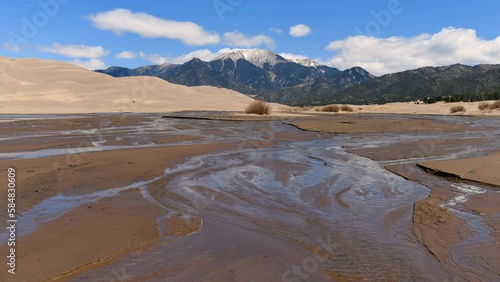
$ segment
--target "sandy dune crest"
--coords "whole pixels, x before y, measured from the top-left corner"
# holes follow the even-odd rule
[[[12,59],[0,56],[0,113],[4,114],[25,113],[77,113],[112,112],[167,112],[187,110],[218,110],[241,111],[250,103],[252,99],[235,91],[206,86],[198,87],[188,87],[170,83],[154,77],[134,77],[116,78],[62,62],[38,59]]]

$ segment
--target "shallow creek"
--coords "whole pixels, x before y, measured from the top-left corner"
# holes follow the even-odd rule
[[[475,273],[486,281],[499,280],[498,274],[481,266],[482,262],[470,253],[471,246],[478,245],[490,240],[490,228],[479,216],[462,211],[456,204],[466,202],[468,196],[492,189],[478,184],[454,183],[429,174],[426,180],[429,184],[412,182],[388,171],[383,166],[397,164],[475,156],[486,150],[497,149],[500,130],[474,132],[473,136],[491,139],[488,149],[482,145],[463,146],[461,150],[408,160],[375,161],[349,152],[344,148],[374,148],[406,142],[431,139],[472,139],[472,133],[468,132],[391,135],[387,133],[379,134],[339,135],[302,131],[278,121],[246,122],[166,119],[155,118],[138,127],[105,128],[86,131],[65,132],[64,137],[99,136],[88,148],[77,148],[86,152],[153,146],[172,146],[183,144],[230,142],[238,145],[235,150],[194,157],[183,163],[172,163],[165,168],[164,173],[151,180],[122,187],[102,187],[101,191],[87,195],[61,194],[43,201],[20,217],[19,237],[34,232],[39,224],[52,220],[80,205],[116,195],[124,190],[140,187],[144,197],[172,213],[180,213],[188,217],[200,217],[206,226],[212,224],[229,226],[298,247],[306,251],[299,266],[301,270],[284,277],[282,273],[293,266],[282,265],[276,267],[277,276],[286,281],[312,281],[317,268],[326,270],[331,277],[355,281],[463,281],[439,262],[417,239],[412,230],[413,204],[429,195],[433,181],[462,192],[442,206],[451,210],[473,230],[473,235],[452,247],[450,252],[457,267]],[[179,242],[187,238],[174,238],[165,234],[162,219],[158,219],[159,231],[163,233],[163,239],[152,248],[127,254],[102,267],[81,274],[73,281],[98,281],[112,273],[121,273],[125,268],[128,277],[136,277],[137,281],[164,281],[151,274],[165,267],[171,257],[171,242]],[[0,159],[26,159],[73,153],[72,147],[24,152],[0,153]],[[194,255],[175,258],[181,266],[172,275],[172,281],[184,281]],[[161,144],[150,141],[151,137],[171,137],[185,135],[202,136],[198,139]],[[471,119],[466,122],[493,128],[498,120]],[[46,139],[61,137],[60,132],[46,132]],[[0,235],[0,242],[6,239],[6,233]],[[30,136],[15,136],[21,139]],[[189,279],[204,279],[194,276]]]

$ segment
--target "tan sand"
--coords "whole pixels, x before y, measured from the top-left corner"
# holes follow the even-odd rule
[[[466,224],[451,212],[441,207],[440,208],[441,200],[432,197],[416,202],[414,206],[413,220],[414,224],[414,232],[417,237],[438,260],[445,261],[448,257],[448,248],[454,244],[461,241],[466,238],[467,229],[466,228]]]
[[[50,222],[41,225],[36,232],[22,238],[17,251],[19,269],[23,264],[22,271],[20,269],[14,278],[5,272],[0,273],[0,281],[43,281],[51,276],[51,281],[65,281],[67,278],[86,270],[103,265],[123,254],[151,243],[159,238],[155,218],[166,211],[143,198],[139,191],[135,189],[124,192],[115,197],[104,199],[96,203],[85,204]],[[1,245],[0,249],[1,253],[7,253],[6,245]]]
[[[152,77],[133,77],[115,78],[63,62],[35,59],[11,59],[0,56],[0,113],[4,114],[11,113],[25,114],[30,113],[83,113],[106,112],[168,112],[190,110],[241,111],[254,99],[234,91],[206,86],[193,88],[174,84]]]
[[[495,152],[483,157],[475,158],[462,159],[439,161],[433,162],[419,163],[420,166],[440,174],[448,175],[457,177],[461,179],[485,183],[493,185],[500,186],[500,152]]]
[[[330,113],[334,115],[361,113],[396,114],[434,115],[469,115],[480,116],[485,115],[492,116],[496,116],[500,115],[500,109],[482,111],[478,109],[478,105],[483,102],[458,102],[450,103],[440,102],[432,104],[416,104],[413,102],[398,102],[396,103],[390,103],[379,105],[348,105],[354,110],[350,113],[346,112]],[[320,111],[321,107],[311,107],[306,109],[296,108],[293,110],[289,109],[286,111],[301,112],[315,112]],[[452,106],[463,106],[466,111],[457,113],[451,113],[450,110]],[[482,101],[485,102],[494,102],[492,101]]]
[[[355,112],[378,113],[386,113],[409,114],[419,114],[442,115],[500,115],[500,110],[490,110],[482,111],[478,109],[478,105],[482,102],[462,102],[450,103],[440,102],[432,104],[415,104],[412,102],[408,103],[390,103],[382,105],[374,105],[352,106],[355,110]],[[450,108],[454,106],[462,106],[467,110],[462,113],[451,113]],[[358,110],[361,106],[362,110]]]
[[[381,118],[383,117],[352,115],[348,116],[342,115],[328,115],[330,116],[313,117],[306,119],[300,119],[288,123],[301,129],[306,130],[322,132],[346,134],[361,133],[380,133],[384,132],[389,133],[427,132],[432,132],[453,131],[461,129],[472,129],[466,125],[460,125],[440,122],[428,119],[402,119],[399,117],[390,118],[392,117]]]

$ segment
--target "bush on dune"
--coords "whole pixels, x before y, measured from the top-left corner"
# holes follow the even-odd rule
[[[343,111],[348,112],[353,112],[353,108],[349,106],[345,105],[344,105],[339,108]]]
[[[340,108],[338,105],[331,104],[333,105],[327,105],[322,107],[321,110],[323,112],[339,112]]]
[[[248,114],[269,115],[270,115],[272,110],[271,111],[271,107],[268,104],[261,100],[254,100],[256,101],[253,101],[246,107],[245,112]]]
[[[498,100],[490,104],[490,108],[493,109],[500,109],[500,100]]]
[[[466,110],[464,106],[458,105],[456,106],[454,106],[450,108],[450,112],[452,113],[465,112]]]
[[[498,100],[491,103],[483,102],[478,105],[478,109],[482,111],[489,109],[491,110],[496,109],[500,109],[500,100]]]
[[[489,103],[485,102],[483,102],[478,105],[478,109],[482,111],[488,109],[489,107]]]

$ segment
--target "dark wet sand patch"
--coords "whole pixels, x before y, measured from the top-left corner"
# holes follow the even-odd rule
[[[412,119],[397,117],[384,117],[370,116],[354,115],[349,117],[341,116],[337,116],[318,118],[308,118],[300,119],[288,122],[287,124],[295,126],[300,129],[311,131],[344,134],[377,133],[404,133],[427,132],[440,132],[464,130],[473,130],[473,128],[465,124],[437,121],[437,120],[418,118],[420,119]]]

